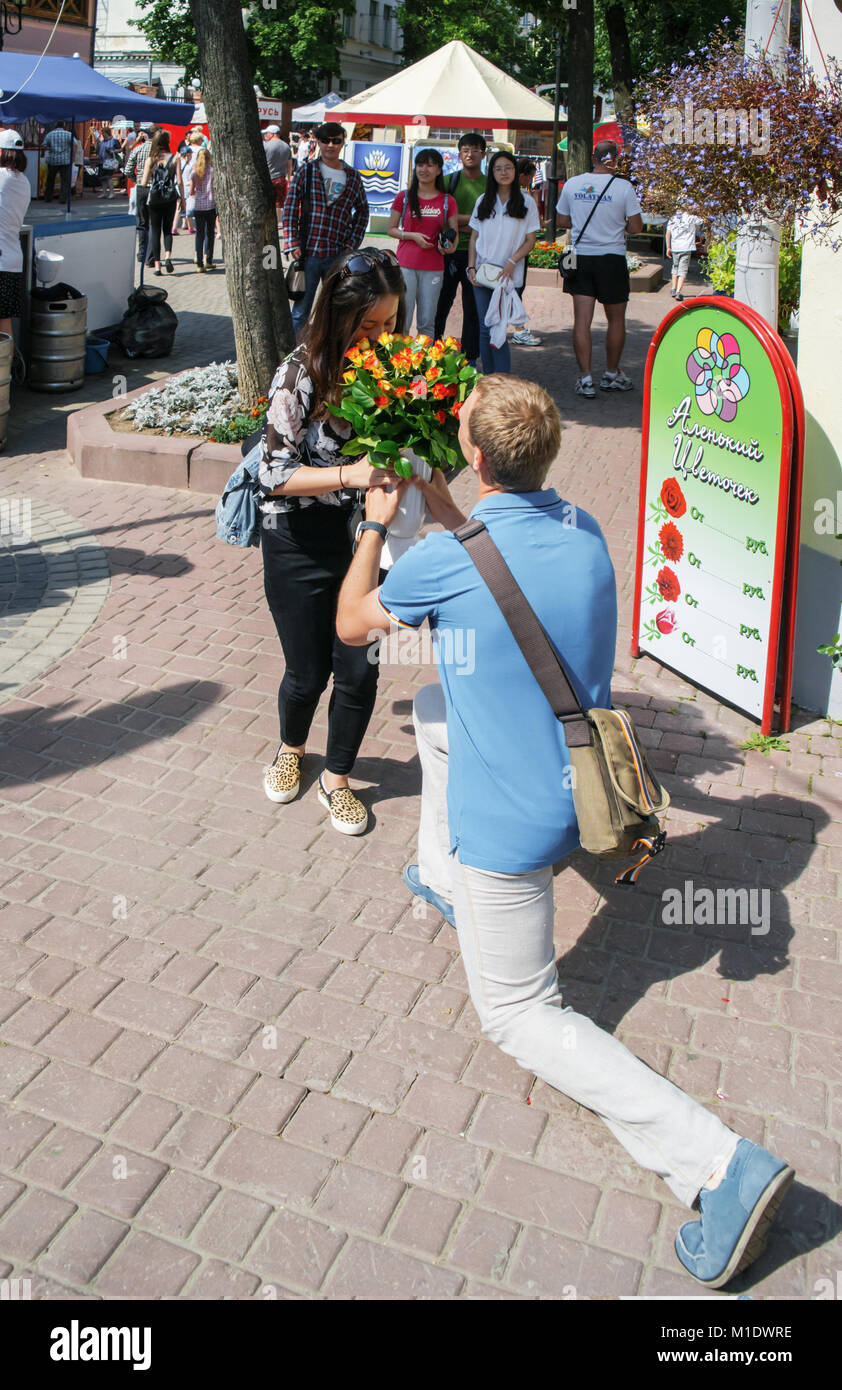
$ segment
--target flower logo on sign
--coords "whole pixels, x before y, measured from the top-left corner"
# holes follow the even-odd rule
[[[749,375],[741,363],[739,345],[733,333],[718,334],[710,328],[701,328],[697,334],[695,350],[688,356],[686,367],[687,375],[694,384],[697,405],[704,414],[715,414],[727,423],[736,417],[738,403],[747,396],[750,386]]]

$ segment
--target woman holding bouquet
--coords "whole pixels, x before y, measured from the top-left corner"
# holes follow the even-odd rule
[[[402,331],[404,319],[403,278],[393,254],[367,247],[343,254],[329,271],[299,347],[280,366],[271,385],[258,477],[265,595],[282,645],[286,670],[277,695],[281,742],[273,764],[264,771],[264,791],[274,803],[290,802],[299,793],[301,761],[317,704],[332,674],[333,688],[329,704],[326,761],[318,782],[318,799],[330,812],[332,826],[343,834],[360,834],[367,828],[367,811],[347,782],[375,705],[378,668],[370,647],[349,647],[335,636],[335,615],[339,590],[353,554],[349,523],[358,490],[387,482],[395,476],[368,463],[343,459],[341,449],[351,436],[351,426],[329,414],[328,405],[339,404],[346,353],[365,338],[374,341],[384,332]]]
[[[521,287],[524,281],[527,258],[533,248],[541,224],[535,200],[520,187],[515,159],[503,151],[497,151],[488,164],[486,193],[477,201],[469,223],[471,233],[468,255],[468,276],[473,286],[480,324],[480,352],[483,370],[486,374],[511,372],[510,350],[507,341],[498,349],[491,343],[491,331],[485,320],[495,290],[477,283],[477,272],[485,263],[491,273],[498,272],[494,285]]]
[[[416,332],[433,339],[436,311],[443,278],[445,249],[455,249],[458,237],[458,209],[455,198],[445,192],[442,156],[438,150],[426,147],[416,154],[413,176],[408,191],[399,193],[393,203],[388,234],[398,240],[397,258],[402,270],[406,289],[406,329],[410,331],[414,310],[417,318]]]

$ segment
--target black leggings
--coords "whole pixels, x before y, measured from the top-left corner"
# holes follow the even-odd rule
[[[317,502],[292,512],[268,517],[277,525],[261,527],[265,595],[280,638],[286,669],[277,695],[281,741],[294,747],[305,745],[319,700],[332,673],[333,687],[329,703],[326,771],[343,776],[351,772],[373,711],[379,669],[371,646],[348,646],[336,636],[335,623],[338,594],[352,557],[347,510]]]
[[[172,231],[175,212],[178,205],[177,200],[157,206],[153,206],[147,201],[149,224],[149,243],[146,264],[152,265],[161,260],[161,239],[163,238],[166,255],[170,256],[172,249]]]

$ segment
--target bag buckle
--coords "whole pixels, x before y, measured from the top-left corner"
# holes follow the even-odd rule
[[[651,859],[664,850],[666,844],[667,832],[660,829],[656,835],[639,838],[633,846],[633,851],[641,847],[645,848],[646,852],[640,860],[615,878],[615,885],[634,888],[640,871]]]

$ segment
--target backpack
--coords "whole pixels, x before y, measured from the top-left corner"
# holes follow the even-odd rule
[[[148,206],[155,208],[178,200],[178,194],[174,161],[174,157],[170,156],[166,163],[157,163],[152,171],[149,187]]]
[[[454,194],[459,182],[461,175],[461,169],[452,172],[449,178],[448,191],[450,194]]]

